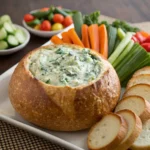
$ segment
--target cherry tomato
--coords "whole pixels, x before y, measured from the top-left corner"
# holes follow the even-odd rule
[[[63,25],[60,23],[56,23],[52,25],[52,30],[54,31],[55,30],[59,30],[63,29]]]
[[[24,21],[27,22],[33,21],[35,19],[33,15],[29,14],[25,14],[27,15],[24,15]]]
[[[34,28],[34,29],[39,30],[40,30],[41,26],[41,24],[37,24]]]
[[[139,40],[134,36],[132,36],[132,40],[136,43],[139,43]]]
[[[44,12],[49,10],[49,8],[45,7],[39,10],[42,12]]]
[[[65,17],[63,24],[66,28],[67,27],[73,23],[72,17],[70,16],[66,16],[68,17]]]
[[[148,52],[150,52],[150,43],[142,43],[141,46]]]
[[[144,42],[146,38],[140,33],[138,31],[134,36],[138,39],[139,43],[143,43],[143,40]]]
[[[46,20],[44,20],[41,25],[40,30],[46,31],[50,31],[51,29],[51,25],[50,21]]]
[[[150,43],[150,36],[146,38],[143,43]]]
[[[64,20],[64,16],[60,14],[55,14],[53,18],[53,21],[56,23],[62,23]]]

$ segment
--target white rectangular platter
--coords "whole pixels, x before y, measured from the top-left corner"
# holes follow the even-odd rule
[[[8,94],[8,87],[11,76],[16,66],[15,64],[15,66],[11,68],[3,74],[0,77],[0,120],[3,120],[13,125],[28,131],[39,136],[51,141],[66,148],[73,150],[88,150],[87,145],[87,141],[86,143],[87,138],[88,130],[75,132],[56,132],[42,129],[38,127],[31,124],[23,119],[13,108],[10,102]],[[101,20],[106,20],[110,22],[114,20],[113,18],[105,17],[106,16],[101,16]],[[49,44],[50,44],[50,42],[49,42],[44,45]]]

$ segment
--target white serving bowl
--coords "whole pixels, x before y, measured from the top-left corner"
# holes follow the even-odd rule
[[[27,23],[23,20],[22,22],[24,27],[33,34],[40,37],[49,38],[52,36],[57,34],[63,31],[69,27],[69,26],[61,30],[53,31],[45,31],[37,30],[33,28],[32,28],[26,24]]]
[[[30,35],[28,31],[26,29],[19,25],[14,24],[16,28],[21,29],[24,33],[26,37],[26,38],[25,42],[15,47],[3,50],[0,50],[0,55],[8,55],[16,52],[24,48],[28,43],[30,39]]]

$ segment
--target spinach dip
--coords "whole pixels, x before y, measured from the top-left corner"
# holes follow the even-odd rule
[[[91,54],[89,49],[85,48],[81,49],[77,49],[74,47],[69,46],[65,45],[61,45],[54,47],[44,48],[40,50],[37,51],[30,56],[29,61],[29,69],[35,78],[48,84],[54,85],[57,86],[69,86],[74,87],[82,85],[85,85],[94,80],[100,75],[101,70],[101,66],[102,64],[100,58],[95,56]]]

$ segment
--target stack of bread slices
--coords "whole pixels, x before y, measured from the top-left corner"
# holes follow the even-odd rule
[[[92,127],[88,135],[88,145],[89,149],[94,150],[125,150],[129,149],[134,150],[150,150],[150,67],[148,66],[136,71],[129,81],[125,92],[122,98],[118,103],[113,113],[105,115],[97,124]]]

